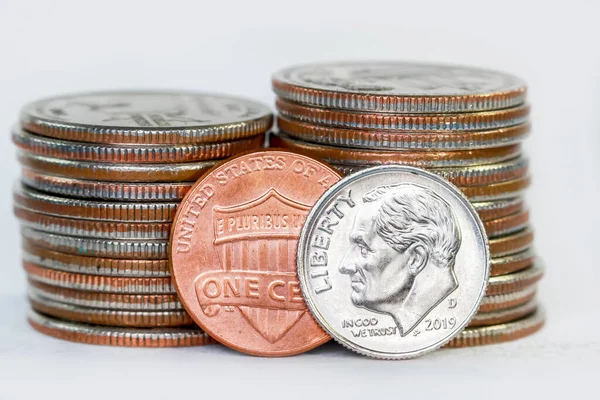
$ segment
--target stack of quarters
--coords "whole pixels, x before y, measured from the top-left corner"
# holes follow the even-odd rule
[[[544,317],[535,300],[536,286],[544,271],[533,250],[533,233],[529,223],[529,212],[522,195],[529,185],[528,160],[522,151],[521,143],[530,131],[529,108],[526,102],[526,85],[521,79],[504,73],[468,67],[390,62],[350,62],[290,67],[273,75],[272,86],[277,95],[278,133],[271,137],[270,145],[305,154],[329,163],[345,175],[364,168],[386,164],[400,164],[422,168],[446,178],[463,192],[480,216],[488,235],[491,260],[491,269],[488,289],[478,313],[461,335],[450,342],[449,346],[477,345],[520,338],[536,331],[542,326]]]
[[[168,246],[172,220],[180,201],[195,181],[220,160],[243,152],[263,147],[265,133],[271,128],[272,114],[268,108],[252,101],[232,97],[197,93],[141,92],[104,92],[57,97],[32,103],[23,108],[19,125],[11,132],[23,173],[14,190],[14,212],[22,224],[23,262],[29,285],[28,295],[32,310],[28,319],[32,326],[43,333],[69,340],[89,343],[131,346],[183,346],[210,343],[211,339],[196,327],[178,299],[169,271]]]

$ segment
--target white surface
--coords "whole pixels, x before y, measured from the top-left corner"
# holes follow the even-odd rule
[[[82,390],[91,390],[93,397],[117,397],[124,392],[166,396],[171,389],[195,397],[243,394],[245,398],[261,397],[364,398],[384,395],[417,398],[454,398],[465,392],[486,398],[510,395],[518,398],[539,391],[555,396],[588,391],[588,399],[599,396],[593,387],[600,363],[599,316],[595,303],[600,275],[597,254],[599,240],[598,225],[600,122],[600,55],[596,43],[600,35],[597,2],[573,1],[566,3],[523,1],[482,2],[475,0],[391,2],[328,2],[307,0],[300,2],[267,1],[161,2],[110,0],[91,2],[83,1],[1,0],[0,5],[0,120],[5,128],[0,154],[0,186],[6,189],[0,201],[3,228],[0,234],[4,265],[0,285],[0,380],[0,398],[16,398],[18,391],[50,397],[82,397]],[[510,344],[436,353],[418,360],[394,363],[374,361],[352,355],[333,344],[303,356],[275,360],[246,357],[218,346],[197,349],[147,350],[100,348],[61,342],[35,333],[24,324],[24,277],[20,267],[18,225],[12,214],[10,188],[19,172],[8,131],[24,102],[54,94],[94,89],[125,88],[174,88],[216,91],[252,97],[273,105],[269,76],[277,68],[295,63],[360,58],[453,62],[495,68],[518,74],[529,82],[534,131],[526,146],[532,162],[533,184],[528,196],[536,232],[536,248],[548,265],[540,296],[549,316],[548,326],[535,337]],[[44,385],[18,383],[17,380],[46,379]],[[112,383],[112,379],[133,379],[132,384]]]

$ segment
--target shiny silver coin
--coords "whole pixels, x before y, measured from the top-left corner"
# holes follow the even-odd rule
[[[215,142],[253,136],[267,131],[272,124],[272,114],[268,107],[251,100],[215,94],[186,92],[117,91],[75,94],[45,99],[26,105],[21,112],[21,124],[25,129],[46,136],[70,140],[100,143],[164,143],[168,144],[187,143]]]
[[[460,333],[477,311],[485,293],[489,274],[489,249],[484,227],[475,210],[457,188],[445,180],[424,170],[397,165],[370,168],[345,178],[331,187],[319,200],[308,216],[301,234],[297,259],[299,280],[303,295],[314,317],[331,336],[345,346],[359,353],[379,358],[398,359],[418,356],[436,349]]]

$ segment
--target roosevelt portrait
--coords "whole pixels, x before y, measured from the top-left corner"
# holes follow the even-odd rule
[[[339,267],[340,272],[351,277],[351,301],[355,306],[392,316],[402,336],[406,336],[436,306],[459,286],[454,270],[456,255],[461,245],[461,233],[452,208],[446,201],[430,189],[412,184],[401,184],[378,187],[366,193],[362,199],[363,203],[358,210],[349,236],[350,246]]]

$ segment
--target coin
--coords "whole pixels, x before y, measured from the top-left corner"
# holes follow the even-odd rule
[[[496,237],[489,240],[490,250],[493,258],[501,257],[517,253],[529,248],[532,244],[534,235],[533,230],[529,227],[527,227],[520,231],[512,233],[506,236]]]
[[[190,326],[194,323],[185,311],[139,311],[98,309],[78,306],[57,302],[45,297],[43,297],[34,291],[29,291],[28,298],[31,306],[35,311],[58,318],[73,321],[88,323],[98,325],[104,325],[128,327],[144,327],[148,328],[159,327]]]
[[[306,156],[280,151],[267,150],[236,157],[218,166],[196,183],[179,207],[172,232],[170,246],[172,276],[181,301],[197,324],[219,342],[245,353],[264,356],[287,356],[307,351],[329,340],[329,336],[321,330],[308,311],[300,293],[296,272],[296,254],[297,240],[305,218],[314,203],[328,187],[339,179],[339,175],[331,168]]]
[[[14,186],[13,197],[16,205],[31,211],[55,216],[107,221],[157,222],[168,222],[172,221],[179,203],[175,202],[161,202],[135,203],[95,201],[77,199],[48,195],[19,184]]]
[[[526,303],[534,298],[537,290],[537,285],[532,285],[515,292],[497,295],[485,296],[479,308],[479,312],[489,312],[504,309],[515,307]]]
[[[508,323],[522,318],[533,313],[537,308],[538,304],[536,300],[531,300],[516,307],[488,312],[480,312],[476,314],[470,322],[469,327],[478,327]]]
[[[40,231],[24,227],[21,230],[22,237],[37,246],[64,253],[97,257],[120,258],[166,259],[168,258],[167,250],[168,246],[168,240],[119,240],[75,237],[55,234]]]
[[[508,108],[524,103],[526,92],[526,86],[524,81],[514,76],[497,71],[454,65],[409,63],[393,61],[358,61],[302,65],[287,68],[274,73],[272,80],[273,89],[278,96],[294,102],[330,108],[363,111],[406,113],[438,113],[467,112]]]
[[[486,290],[489,271],[489,255],[487,239],[482,222],[466,198],[447,180],[426,171],[406,166],[392,165],[369,168],[347,177],[331,187],[318,201],[308,216],[301,234],[298,250],[298,274],[302,293],[313,316],[334,339],[356,352],[377,358],[394,359],[414,357],[436,349],[456,336],[468,323],[477,310]]]
[[[104,200],[125,201],[180,201],[191,187],[194,182],[131,183],[84,180],[56,176],[41,172],[39,172],[23,167],[21,177],[22,183],[39,191],[61,196]]]
[[[217,161],[207,161],[180,163],[158,164],[121,164],[101,162],[90,162],[67,160],[41,156],[19,152],[17,156],[19,162],[24,166],[31,169],[69,178],[88,180],[113,181],[120,182],[164,182],[195,181],[209,169],[215,165]]]
[[[494,258],[491,259],[491,275],[494,276],[507,274],[521,270],[533,265],[535,258],[535,251],[531,248],[527,248],[520,252],[505,256]]]
[[[497,219],[521,212],[524,208],[524,201],[522,197],[518,196],[517,197],[483,202],[472,202],[472,204],[483,221],[488,221]]]
[[[305,106],[283,100],[277,98],[276,107],[280,114],[286,118],[312,124],[324,125],[339,128],[345,128],[373,130],[408,131],[429,131],[433,132],[444,131],[462,131],[498,129],[527,123],[530,110],[528,105],[522,105],[512,108],[481,112],[473,112],[457,114],[394,114],[372,113],[361,113]]]
[[[226,158],[241,152],[255,149],[261,147],[264,141],[264,135],[228,142],[178,145],[153,145],[101,144],[67,141],[40,136],[28,132],[18,128],[13,128],[12,135],[13,143],[22,150],[36,155],[69,160],[120,163],[177,163]]]
[[[144,223],[108,222],[57,217],[33,212],[17,206],[13,208],[15,214],[23,226],[45,232],[69,236],[78,236],[109,239],[168,240],[171,227],[171,223]]]
[[[262,104],[245,99],[213,94],[186,92],[150,92],[118,91],[74,94],[40,100],[26,105],[21,112],[21,124],[24,129],[45,136],[74,141],[100,143],[170,144],[220,142],[254,136],[268,131],[272,124],[272,115],[270,110]]]
[[[168,260],[121,259],[92,257],[87,256],[67,254],[36,246],[28,240],[23,240],[23,251],[22,255],[23,261],[53,270],[74,273],[74,277],[79,277],[79,274],[90,275],[98,275],[120,277],[139,277],[143,278],[162,277],[170,277]]]
[[[500,147],[518,143],[530,132],[531,126],[527,123],[510,127],[491,130],[475,131],[427,132],[414,131],[402,132],[379,131],[330,127],[318,125],[313,125],[289,119],[279,116],[277,125],[281,132],[291,137],[305,141],[325,145],[356,148],[389,150],[393,149],[430,150],[465,150],[479,148]]]
[[[92,275],[87,275],[76,273],[72,273],[46,268],[24,260],[23,265],[29,279],[33,281],[53,286],[71,289],[101,292],[132,294],[171,294],[175,292],[174,288],[169,277],[123,277]]]
[[[29,291],[40,297],[52,300],[57,302],[76,306],[99,309],[123,310],[136,311],[163,311],[182,310],[183,308],[176,295],[172,294],[132,294],[110,293],[94,292],[62,288],[44,284],[34,281],[29,281]]]
[[[527,175],[520,178],[502,182],[478,186],[465,186],[462,191],[471,201],[478,202],[482,202],[486,201],[517,197],[521,195],[524,190],[528,188],[531,182],[531,176]]]
[[[466,347],[483,345],[500,343],[519,339],[533,334],[541,329],[545,322],[545,313],[538,308],[536,312],[522,319],[510,323],[474,328],[469,328],[464,330],[455,338],[446,344],[446,347]]]
[[[510,234],[523,229],[528,225],[529,219],[529,210],[522,210],[524,211],[500,218],[484,222],[484,225],[489,238]]]
[[[486,149],[475,149],[460,151],[421,151],[414,150],[393,151],[339,148],[331,146],[324,146],[296,140],[281,134],[270,136],[272,146],[286,149],[319,159],[327,163],[349,167],[354,167],[358,170],[368,167],[385,164],[401,164],[424,168],[458,167],[497,163],[509,160],[519,156],[521,152],[521,145],[511,145],[503,147]]]
[[[537,260],[530,268],[504,275],[490,277],[486,295],[496,295],[517,292],[535,284],[543,277],[544,269],[540,260]]]
[[[28,321],[33,328],[44,334],[65,340],[89,344],[136,347],[165,347],[198,346],[216,343],[213,339],[197,328],[193,327],[163,328],[153,328],[149,329],[139,328],[124,328],[93,325],[61,320],[41,314],[31,310],[28,315]]]

